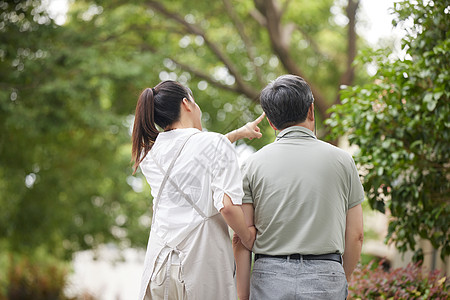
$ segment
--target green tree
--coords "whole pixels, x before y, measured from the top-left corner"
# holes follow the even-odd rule
[[[131,244],[144,246],[148,235],[148,225],[139,217],[149,215],[149,198],[138,196],[127,182],[127,178],[130,174],[130,152],[127,115],[121,105],[112,106],[111,100],[118,89],[127,94],[135,78],[142,70],[131,70],[123,67],[127,58],[122,52],[117,60],[110,59],[120,51],[103,53],[101,48],[90,47],[91,36],[76,26],[59,27],[54,24],[39,1],[1,1],[1,45],[0,82],[1,86],[0,119],[0,206],[0,246],[15,252],[32,252],[39,247],[44,247],[57,256],[69,258],[72,252],[112,241],[127,246]]]
[[[360,148],[355,158],[364,171],[364,187],[372,208],[391,215],[386,240],[392,241],[401,252],[405,251],[409,248],[416,251],[415,259],[423,258],[422,249],[416,249],[418,237],[429,240],[436,249],[440,249],[442,258],[450,254],[450,200],[450,151],[450,104],[449,100],[450,58],[448,54],[450,50],[449,12],[448,1],[403,1],[394,5],[397,18],[394,24],[405,28],[407,33],[403,40],[403,47],[406,52],[405,58],[390,59],[391,53],[387,50],[363,53],[360,59],[364,64],[370,62],[378,65],[378,71],[372,79],[372,83],[348,88],[342,92],[343,104],[332,108],[331,118],[327,120],[335,137],[347,134],[351,145],[355,145]]]
[[[151,214],[149,190],[141,175],[131,176],[129,128],[139,92],[145,87],[152,86],[164,79],[175,79],[190,86],[203,111],[203,125],[209,130],[225,133],[256,117],[260,110],[255,99],[259,91],[268,81],[286,72],[303,75],[314,89],[318,117],[324,119],[329,114],[325,111],[331,104],[339,102],[338,91],[341,84],[352,84],[356,71],[351,64],[356,52],[357,39],[355,29],[356,15],[359,1],[351,0],[335,7],[344,11],[350,21],[346,27],[335,25],[331,11],[334,0],[306,1],[247,0],[243,1],[170,1],[78,0],[71,3],[67,21],[63,26],[58,26],[49,18],[41,1],[0,1],[0,131],[0,247],[19,252],[31,251],[43,246],[57,256],[69,258],[73,251],[92,248],[102,243],[115,242],[124,246],[145,246]],[[251,141],[251,145],[258,148],[273,139],[273,132],[267,124],[263,127],[264,139]]]
[[[355,28],[357,11],[360,2],[355,0],[336,2],[332,0],[310,1],[280,1],[276,0],[234,1],[230,0],[212,1],[158,1],[142,0],[131,3],[127,1],[106,1],[98,0],[96,4],[102,7],[103,12],[98,18],[103,26],[117,26],[117,18],[112,17],[122,11],[127,11],[126,22],[122,21],[119,26],[121,33],[129,32],[141,39],[140,49],[160,59],[162,64],[150,71],[158,76],[147,75],[147,85],[156,83],[158,79],[171,78],[188,83],[198,97],[201,105],[205,112],[204,123],[209,130],[225,132],[230,124],[234,126],[247,122],[255,116],[254,109],[259,91],[271,80],[284,73],[297,74],[304,77],[310,84],[315,95],[317,115],[322,121],[328,116],[327,109],[334,103],[339,103],[339,89],[342,84],[352,84],[355,77],[355,70],[352,64],[356,51],[358,41]],[[344,27],[337,25],[333,20],[333,10],[339,10],[348,17],[348,25]],[[252,142],[258,148],[271,139],[264,139]]]

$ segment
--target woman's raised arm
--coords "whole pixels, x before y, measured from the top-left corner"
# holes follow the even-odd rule
[[[256,138],[261,138],[262,136],[260,129],[258,125],[263,119],[265,117],[265,113],[263,113],[263,114],[253,121],[246,124],[240,128],[230,132],[225,135],[230,141],[232,143],[240,139],[247,138],[251,140],[251,139]]]

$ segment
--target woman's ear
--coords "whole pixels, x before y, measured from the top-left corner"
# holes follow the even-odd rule
[[[189,112],[192,110],[191,104],[192,106],[191,100],[190,102],[187,98],[183,98],[182,101],[181,106],[184,107],[185,110]]]

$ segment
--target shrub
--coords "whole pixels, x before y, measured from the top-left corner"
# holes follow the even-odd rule
[[[426,275],[423,273],[419,263],[411,264],[404,268],[399,268],[386,272],[383,268],[383,260],[376,265],[373,260],[369,264],[355,270],[349,283],[349,299],[415,299],[419,300],[430,299],[449,299],[448,295],[450,284],[446,277],[439,276],[439,271],[433,271]]]
[[[8,281],[6,289],[6,297],[10,300],[32,299],[41,300],[55,300],[66,299],[63,292],[65,287],[68,273],[67,265],[58,261],[40,260],[31,259],[24,256],[13,256],[11,253],[10,258],[8,272]]]

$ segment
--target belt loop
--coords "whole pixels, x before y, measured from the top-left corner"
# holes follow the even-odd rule
[[[300,255],[300,263],[303,264],[303,255]]]
[[[291,259],[290,255],[287,255],[287,261],[289,264],[290,261],[290,257]]]

